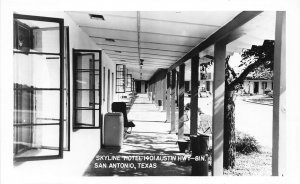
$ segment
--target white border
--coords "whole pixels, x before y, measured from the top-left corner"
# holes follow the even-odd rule
[[[149,1],[137,0],[105,0],[107,1],[93,0],[76,1],[68,0],[2,0],[0,5],[1,11],[1,18],[0,25],[1,29],[0,36],[1,45],[0,60],[0,145],[1,168],[0,183],[13,183],[10,179],[18,179],[22,183],[70,183],[74,184],[79,183],[124,183],[128,182],[133,183],[155,183],[159,182],[166,183],[220,183],[285,183],[300,183],[299,169],[300,159],[299,155],[300,145],[300,117],[299,106],[300,102],[299,98],[300,90],[300,28],[300,1],[296,0],[285,1],[259,0],[212,0],[214,1],[186,0],[182,1],[176,0],[153,0]],[[16,176],[12,176],[12,138],[12,128],[11,124],[13,115],[8,119],[4,119],[5,108],[12,107],[13,96],[9,93],[7,89],[3,89],[2,86],[12,85],[12,81],[6,80],[5,76],[12,75],[12,70],[6,70],[12,67],[12,55],[11,51],[12,45],[12,38],[6,37],[12,29],[6,26],[12,21],[12,13],[17,10],[28,11],[48,11],[87,10],[125,10],[129,11],[144,10],[173,10],[180,11],[203,10],[207,11],[216,10],[282,10],[287,11],[287,112],[287,177],[203,177],[199,178],[191,177],[96,177],[57,178],[53,177],[49,178],[38,178],[38,176],[32,176],[32,181],[24,181]]]

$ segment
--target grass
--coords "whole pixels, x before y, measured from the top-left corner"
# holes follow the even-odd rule
[[[265,104],[273,104],[273,98],[261,98],[257,99],[249,99],[249,101],[252,101],[256,103]]]
[[[247,155],[239,153],[237,153],[236,158],[236,164],[235,168],[227,170],[224,170],[224,175],[233,176],[271,176],[271,167],[272,157],[271,150],[268,148],[263,147],[262,149],[261,147],[261,152],[255,152]]]
[[[252,102],[252,103],[256,103],[266,105],[273,105],[273,98],[266,96],[262,96],[264,97],[253,97],[245,99],[245,101]]]

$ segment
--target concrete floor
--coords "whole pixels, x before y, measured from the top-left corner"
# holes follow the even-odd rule
[[[107,155],[114,156],[119,156],[122,158],[125,156],[174,156],[178,158],[185,155],[184,153],[179,153],[178,145],[176,144],[177,136],[169,133],[170,129],[170,123],[165,123],[166,117],[165,112],[160,112],[156,106],[150,102],[146,94],[139,94],[139,95],[128,114],[128,119],[132,120],[137,125],[133,129],[132,133],[127,135],[123,145],[121,149],[111,148],[105,148],[100,150],[96,155],[103,156]],[[120,168],[122,167],[114,168],[105,168],[107,169],[95,168],[95,162],[97,167],[100,165],[109,167],[109,164],[113,161],[97,161],[95,157],[86,171],[83,175],[90,176],[110,176],[114,175],[121,176],[181,176],[179,175],[187,176],[191,174],[191,166],[185,161],[135,161],[124,161],[124,158],[118,161],[114,161],[113,163],[122,163],[133,164],[136,168]]]

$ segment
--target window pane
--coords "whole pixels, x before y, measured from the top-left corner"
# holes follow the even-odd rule
[[[14,82],[20,84],[25,84],[29,86],[32,86],[36,88],[59,88],[60,86],[60,62],[59,57],[55,56],[58,59],[47,59],[47,58],[52,56],[38,55],[33,55],[19,54],[15,53],[14,56]]]
[[[92,71],[86,71],[82,72],[77,72],[76,81],[77,89],[93,89],[94,87],[93,83],[94,77],[94,72]]]
[[[94,65],[93,55],[89,54],[85,54],[87,55],[78,55],[77,58],[77,63],[76,61],[77,68],[75,69],[80,70],[80,69],[93,70],[94,68],[95,63]]]
[[[41,126],[14,126],[14,149],[15,157],[22,157],[43,156],[58,155],[59,139],[59,125],[43,125]]]
[[[20,85],[16,84],[15,87],[14,99],[15,105],[14,109],[15,115],[14,124],[48,124],[59,123],[60,113],[60,92],[57,90],[53,91],[49,90],[18,90],[21,88],[25,88],[25,85]]]
[[[94,125],[93,114],[93,110],[77,110],[76,115],[76,124],[83,125],[91,126]]]
[[[59,36],[59,24],[50,22],[38,21],[26,20],[20,19],[16,19],[14,23],[15,29],[15,49],[23,51],[52,53],[59,53],[60,46],[59,43],[60,43]]]
[[[92,90],[88,90],[90,91],[77,91],[76,100],[76,107],[80,107],[93,108],[95,102],[94,95],[94,91]]]

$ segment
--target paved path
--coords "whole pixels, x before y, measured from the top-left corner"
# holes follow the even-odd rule
[[[125,156],[152,156],[156,155],[169,156],[183,156],[184,154],[179,152],[178,146],[176,143],[178,137],[174,134],[169,134],[170,124],[165,122],[166,117],[165,112],[159,112],[157,107],[148,100],[146,94],[140,94],[134,103],[128,114],[128,119],[132,120],[137,125],[133,129],[132,134],[128,134],[121,149],[109,148],[101,149],[97,155],[106,156],[120,156],[122,161],[96,161],[96,156],[92,162],[91,162],[84,175],[89,176],[109,176],[113,175],[120,176],[171,176],[190,175],[191,171],[191,166],[185,161],[165,161],[167,162],[159,161],[124,161]],[[124,163],[117,168],[94,168],[96,162],[96,167],[105,166],[109,167],[111,163]],[[135,168],[131,168],[134,164]]]

